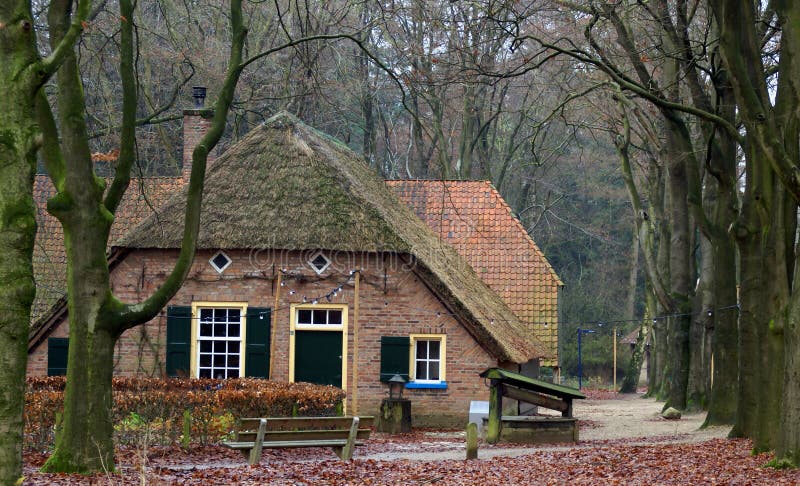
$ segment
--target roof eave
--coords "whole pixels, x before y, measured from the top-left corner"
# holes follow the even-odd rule
[[[31,331],[28,342],[28,352],[29,354],[38,347],[51,332],[55,326],[67,318],[68,312],[68,297],[66,292],[46,313],[31,326]],[[125,258],[130,251],[129,249],[121,247],[111,247],[107,258],[108,264],[109,272]]]

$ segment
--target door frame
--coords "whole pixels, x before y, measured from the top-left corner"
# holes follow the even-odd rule
[[[338,332],[342,333],[342,378],[341,389],[347,390],[348,334],[348,328],[349,308],[347,304],[318,304],[298,303],[300,304],[290,304],[289,360],[289,382],[295,382],[296,331],[329,332]],[[342,310],[342,325],[297,325],[297,311],[301,310],[327,309]]]

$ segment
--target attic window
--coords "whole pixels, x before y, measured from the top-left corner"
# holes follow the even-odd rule
[[[211,265],[218,273],[222,273],[233,261],[222,251],[218,251],[209,261]]]
[[[321,274],[327,269],[330,264],[330,260],[321,253],[318,253],[308,261],[309,265],[314,269],[317,274]]]

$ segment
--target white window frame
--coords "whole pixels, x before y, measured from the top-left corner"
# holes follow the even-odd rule
[[[331,261],[322,251],[318,251],[312,255],[307,261],[308,265],[315,271],[317,275],[321,275],[324,272],[331,266]],[[320,256],[325,259],[326,263],[320,270],[312,263],[318,256]]]
[[[330,331],[342,331],[345,327],[347,316],[347,305],[333,304],[305,304],[292,306],[292,317],[294,324],[294,329],[299,330]],[[299,323],[299,311],[316,311],[326,311],[337,310],[341,312],[341,324],[317,324]]]
[[[240,335],[238,339],[224,338],[218,340],[233,341],[239,341],[240,345],[239,350],[239,377],[245,377],[246,340],[247,316],[246,318],[248,304],[240,302],[219,302],[200,301],[192,303],[192,311],[191,352],[190,365],[192,377],[199,378],[200,364],[200,341],[205,339],[200,339],[200,309],[239,309],[240,313]]]
[[[221,274],[231,265],[233,261],[231,257],[227,255],[224,251],[220,250],[209,259],[209,263],[212,267],[217,273]],[[227,264],[222,267],[217,266],[213,259],[220,255],[224,256],[228,260]]]
[[[415,383],[430,384],[446,383],[446,335],[442,334],[410,334],[410,357],[409,355],[410,378],[411,382]],[[416,359],[417,343],[421,341],[440,341],[439,368],[439,379],[435,380],[417,379],[416,375],[417,369],[417,357]]]

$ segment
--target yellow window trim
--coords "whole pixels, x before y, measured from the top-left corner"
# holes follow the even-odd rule
[[[439,372],[440,376],[438,381],[442,382],[446,381],[446,334],[409,334],[410,342],[409,356],[410,380],[412,381],[416,381],[416,341],[421,340],[437,340],[441,342],[440,351],[440,367]],[[436,382],[433,380],[425,380],[422,382]]]
[[[341,389],[347,390],[347,373],[348,341],[347,337],[348,327],[348,304],[313,304],[305,303],[303,304],[290,304],[290,311],[289,362],[289,382],[294,382],[295,370],[295,332],[298,330],[309,330],[323,332],[340,332],[343,334],[342,339],[342,378]],[[322,325],[297,325],[297,310],[307,310],[308,309],[333,309],[342,311],[342,326]]]
[[[197,301],[192,303],[191,349],[190,366],[192,378],[199,378],[198,359],[199,311],[200,308],[239,308],[241,315],[241,324],[240,367],[239,376],[244,378],[246,353],[246,343],[247,313],[248,303],[244,302]]]

